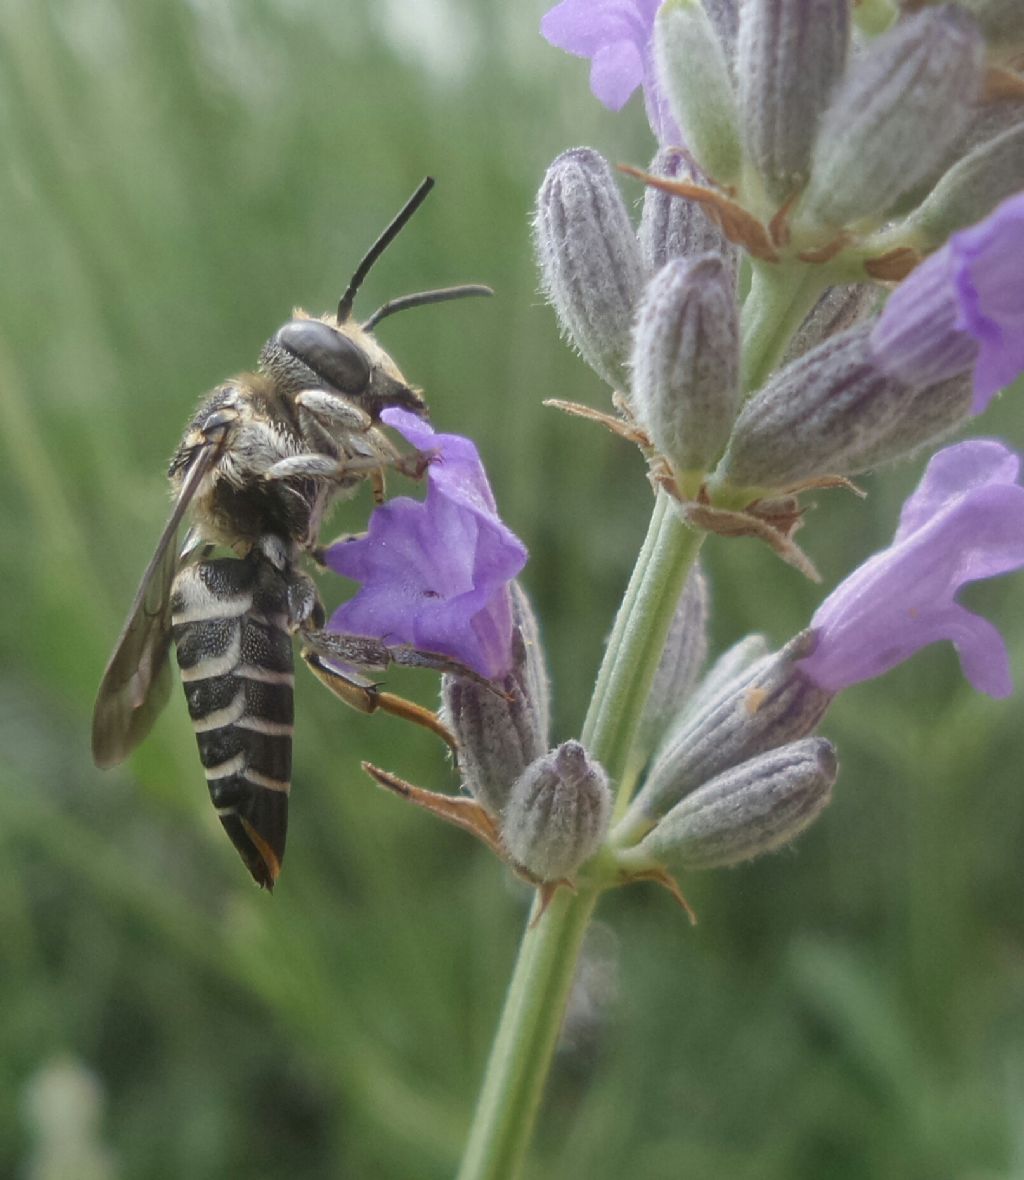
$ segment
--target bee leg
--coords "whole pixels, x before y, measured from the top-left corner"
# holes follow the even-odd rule
[[[329,450],[339,430],[352,433],[365,433],[371,429],[373,422],[371,415],[348,399],[319,390],[304,390],[296,395],[295,400],[300,423],[307,437],[321,437]]]
[[[375,473],[380,471],[382,460],[375,457],[359,457],[339,459],[328,454],[306,453],[279,460],[270,466],[262,475],[263,480],[275,481],[299,478],[315,478],[337,480],[349,475],[364,473],[373,478]]]
[[[501,691],[488,679],[450,656],[417,648],[410,644],[388,644],[376,638],[306,628],[301,631],[300,637],[304,645],[335,664],[381,672],[391,665],[424,668],[469,679],[501,695]]]
[[[386,491],[384,472],[382,468],[379,468],[370,474],[370,479],[374,504],[378,506],[384,503],[385,499]]]
[[[326,664],[316,652],[307,648],[302,650],[301,655],[303,660],[318,679],[332,692],[348,705],[358,711],[369,714],[379,709],[419,725],[431,731],[445,742],[457,758],[458,746],[455,737],[435,713],[404,698],[381,690],[379,685],[351,671],[343,672]]]
[[[308,437],[324,439],[324,451],[330,452],[340,431],[365,435],[375,423],[364,410],[345,399],[319,390],[307,390],[298,394],[295,400],[300,420]],[[402,454],[395,449],[385,435],[379,435],[379,442],[386,447],[384,462],[410,478],[417,480],[422,478],[435,453],[415,451],[410,454]],[[379,476],[374,478],[374,499],[379,504],[383,499],[383,470],[381,466]],[[344,460],[344,471],[353,470]]]
[[[308,553],[317,566],[325,570],[330,568],[326,559],[328,550],[337,545],[360,540],[365,538],[368,533],[364,531],[357,533],[346,533],[340,535],[327,545],[316,545],[309,549]]]
[[[326,616],[315,585],[309,577],[294,570],[287,588],[290,628],[293,632],[309,626],[323,627]]]
[[[431,462],[440,455],[440,451],[423,451],[415,450],[406,454],[396,455],[391,465],[402,474],[413,480],[418,481],[423,478]]]

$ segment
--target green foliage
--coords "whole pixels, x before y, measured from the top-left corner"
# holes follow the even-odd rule
[[[576,736],[605,633],[647,523],[649,496],[638,456],[597,428],[540,408],[543,396],[604,403],[605,392],[557,340],[553,316],[539,304],[528,232],[533,195],[547,162],[564,147],[589,140],[611,158],[646,164],[641,113],[614,119],[584,94],[585,66],[554,53],[535,36],[538,8],[453,0],[419,30],[395,24],[421,5],[12,0],[0,28],[0,431],[6,609],[0,621],[0,839],[5,867],[0,903],[0,1174],[27,1167],[38,1145],[23,1111],[29,1079],[67,1053],[97,1073],[107,1102],[100,1128],[125,1177],[448,1177],[458,1156],[525,911],[526,896],[479,847],[375,790],[357,766],[365,757],[435,790],[455,787],[438,744],[390,719],[352,715],[303,680],[287,868],[274,898],[255,892],[212,815],[180,699],[127,769],[99,774],[88,759],[88,721],[98,676],[167,509],[162,469],[197,396],[245,366],[295,302],[316,311],[333,304],[360,254],[424,173],[437,175],[438,191],[368,280],[361,308],[427,285],[489,281],[498,298],[417,310],[383,325],[379,336],[429,397],[436,425],[477,438],[506,518],[533,551],[526,581],[539,606],[556,685],[556,738]],[[916,1178],[1019,1175],[1024,1003],[1019,705],[972,698],[947,650],[931,650],[886,679],[847,692],[825,725],[844,762],[834,804],[793,854],[686,883],[703,922],[692,931],[664,896],[641,886],[608,899],[589,978],[547,1098],[530,1177]],[[718,646],[755,627],[782,641],[805,622],[820,593],[754,543],[709,542]],[[832,583],[887,538],[918,464],[870,479],[867,505],[824,492],[801,539]],[[1021,670],[1020,579],[974,595],[1008,632]],[[1024,443],[1018,404],[1006,397],[982,428]],[[429,675],[394,675],[391,686],[430,703]],[[337,521],[339,531],[362,527],[365,496]]]

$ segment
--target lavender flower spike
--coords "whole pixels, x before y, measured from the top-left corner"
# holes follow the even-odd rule
[[[917,490],[906,500],[892,545],[865,562],[824,601],[810,623],[818,641],[815,650],[798,664],[802,671],[821,688],[831,692],[882,674],[930,643],[947,638],[955,645],[965,676],[976,690],[1001,698],[1013,691],[1005,642],[991,623],[959,605],[954,598],[962,585],[1024,567],[1024,488],[1017,483],[1020,458],[996,440],[974,440],[943,449],[933,457]]]
[[[658,83],[652,52],[653,20],[661,0],[563,0],[545,14],[541,22],[541,35],[555,47],[592,61],[590,80],[592,93],[610,110],[620,111],[639,85],[643,87],[646,111],[653,131],[660,143],[680,143],[680,137]]]
[[[325,555],[330,569],[364,584],[357,594],[331,615],[329,630],[380,638],[390,643],[408,643],[420,649],[451,656],[486,677],[495,679],[507,672],[512,660],[512,617],[508,584],[525,565],[526,549],[501,520],[476,448],[470,440],[456,435],[435,434],[430,426],[409,412],[395,408],[384,411],[381,419],[419,449],[439,453],[427,472],[428,491],[424,502],[399,497],[374,510],[366,536],[333,544]]]
[[[1024,253],[1024,193],[1019,193],[1000,204],[986,220],[951,236],[947,244],[923,262],[896,290],[873,329],[871,342],[874,358],[886,373],[912,385],[930,384],[973,368],[974,394],[972,413],[982,413],[994,395],[1024,371],[1024,278],[1019,261]]]

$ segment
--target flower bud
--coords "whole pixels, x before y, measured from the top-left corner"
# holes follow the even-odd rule
[[[761,634],[754,633],[744,637],[723,653],[715,662],[700,681],[687,705],[684,716],[689,717],[709,709],[712,703],[722,696],[733,692],[748,679],[748,673],[756,664],[765,662],[771,653],[767,639]],[[675,734],[670,733],[670,741]]]
[[[632,404],[639,423],[647,429],[656,448],[671,462],[684,495],[694,496],[727,441],[739,405],[739,327],[733,273],[720,257],[708,254],[692,261],[670,260],[647,285],[638,313],[633,350]]]
[[[962,374],[922,389],[908,391],[905,403],[883,436],[857,449],[851,449],[844,458],[844,468],[848,474],[856,474],[911,455],[921,448],[935,445],[954,432],[972,415],[974,393],[970,374]]]
[[[549,748],[549,688],[543,649],[532,607],[518,581],[510,585],[513,620],[512,650],[513,660],[510,672],[494,685],[500,693],[468,678],[450,675],[443,676],[441,718],[455,736],[459,746],[459,767],[465,789],[493,816],[500,815],[516,777]]]
[[[870,283],[853,283],[828,288],[807,315],[789,343],[783,361],[783,366],[803,355],[827,339],[863,321],[872,313],[880,301],[879,287]]]
[[[739,0],[702,0],[702,6],[721,43],[725,57],[729,64],[730,74],[734,76],[739,29]]]
[[[652,274],[673,258],[693,258],[706,253],[714,253],[726,260],[735,274],[738,263],[738,249],[725,237],[720,228],[697,202],[670,194],[649,184],[645,190],[643,207],[638,236],[645,263]],[[650,170],[652,175],[708,187],[708,181],[683,148],[665,148],[660,151],[652,162]]]
[[[740,176],[741,156],[736,103],[726,52],[721,39],[699,0],[664,0],[655,19],[655,54],[661,83],[687,144],[701,168],[717,185],[726,186],[736,182]]]
[[[806,182],[818,119],[844,69],[850,36],[850,6],[848,0],[748,0],[743,9],[738,52],[739,108],[746,153],[759,172],[769,194],[781,202]]]
[[[973,108],[971,120],[966,131],[955,143],[940,164],[911,190],[903,195],[890,212],[890,217],[903,220],[923,202],[942,179],[957,163],[976,151],[985,147],[1002,134],[1019,126],[1024,119],[1024,99],[1010,95],[987,101],[983,100]],[[912,247],[919,243],[906,235],[905,226],[901,224],[898,230],[900,243]]]
[[[698,564],[691,571],[682,590],[638,729],[637,745],[647,754],[656,747],[669,724],[677,717],[691,694],[707,655],[708,640],[707,633],[709,598],[707,580]]]
[[[963,414],[959,400],[940,397],[929,403],[929,414],[918,420],[906,413],[914,395],[932,383],[925,376],[913,385],[887,372],[876,359],[871,343],[872,324],[857,326],[830,339],[786,367],[748,401],[738,419],[727,451],[714,478],[716,484],[727,484],[752,494],[752,490],[785,490],[822,475],[850,475],[865,468],[865,455],[885,454],[890,459],[909,453],[933,436],[962,422]]]
[[[950,164],[977,148],[983,146],[994,139],[1024,122],[1024,97],[1010,95],[982,103],[975,111],[967,132],[958,145],[959,149]]]
[[[673,731],[624,818],[615,839],[626,843],[632,834],[642,832],[703,783],[755,756],[808,735],[817,726],[835,695],[815,686],[794,664],[814,648],[814,635],[804,632],[779,651],[755,663],[723,687],[722,693],[707,700],[702,709],[690,713],[688,721]]]
[[[879,37],[851,66],[821,120],[814,148],[810,181],[801,204],[800,219],[822,226],[836,228],[870,218],[879,219],[940,164],[970,123],[972,107],[980,92],[984,65],[984,43],[973,20],[954,5],[940,5],[913,14]]]
[[[539,882],[554,882],[568,877],[598,849],[607,831],[612,801],[606,774],[577,741],[568,741],[533,762],[518,778],[509,796],[503,817],[502,838],[511,860]]]
[[[952,233],[984,218],[1004,199],[1014,194],[1024,186],[1024,119],[1017,124],[974,148],[947,171],[917,209],[906,220],[901,228],[901,235],[922,249],[929,250],[940,246]]]
[[[755,757],[718,775],[676,805],[636,847],[620,857],[623,863],[650,861],[671,871],[710,869],[735,865],[786,845],[809,826],[829,802],[839,768],[833,745],[823,738],[807,738]]]
[[[554,307],[564,333],[592,369],[613,388],[624,388],[635,306],[644,281],[644,269],[637,241],[624,203],[607,161],[598,153],[588,148],[575,148],[560,155],[549,168],[538,195],[534,229],[536,249],[545,293]]]

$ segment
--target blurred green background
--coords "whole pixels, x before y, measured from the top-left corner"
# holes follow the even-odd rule
[[[606,632],[646,525],[650,497],[637,454],[599,429],[540,407],[547,395],[604,404],[605,390],[562,344],[538,293],[528,231],[532,199],[548,160],[565,147],[587,141],[614,159],[643,164],[653,148],[639,109],[613,117],[588,96],[585,65],[549,49],[535,33],[543,4],[469,0],[192,0],[6,0],[0,20],[0,484],[6,608],[0,617],[0,1175],[36,1178],[447,1177],[454,1171],[528,904],[524,890],[474,842],[377,791],[357,768],[366,757],[435,790],[455,787],[439,744],[391,719],[352,715],[302,677],[287,870],[273,898],[256,891],[214,819],[179,695],[129,767],[94,771],[87,738],[94,688],[167,510],[163,468],[199,393],[253,363],[259,346],[296,305],[331,308],[360,255],[426,172],[438,189],[366,283],[360,309],[424,286],[483,280],[498,297],[415,311],[382,325],[379,338],[429,396],[436,425],[477,439],[506,519],[533,551],[525,579],[540,611],[555,683],[557,738],[576,735]],[[956,1178],[1024,1177],[1024,949],[1020,698],[994,703],[970,693],[947,646],[842,697],[825,724],[844,762],[834,804],[792,853],[684,883],[702,921],[693,931],[663,893],[640,886],[605,899],[542,1115],[527,1177]],[[805,623],[822,593],[750,540],[707,545],[716,650],[755,627],[781,642]],[[920,462],[865,480],[867,503],[824,492],[801,538],[831,584],[886,539]],[[1006,632],[1023,681],[1024,617],[1020,576],[970,595]],[[1020,402],[1007,397],[981,425],[1024,446]],[[394,675],[389,684],[429,704],[436,690],[429,674]],[[369,507],[362,496],[337,528],[359,527]],[[71,1163],[60,1163],[60,1135],[72,1138]],[[97,1155],[73,1144],[78,1122]]]

